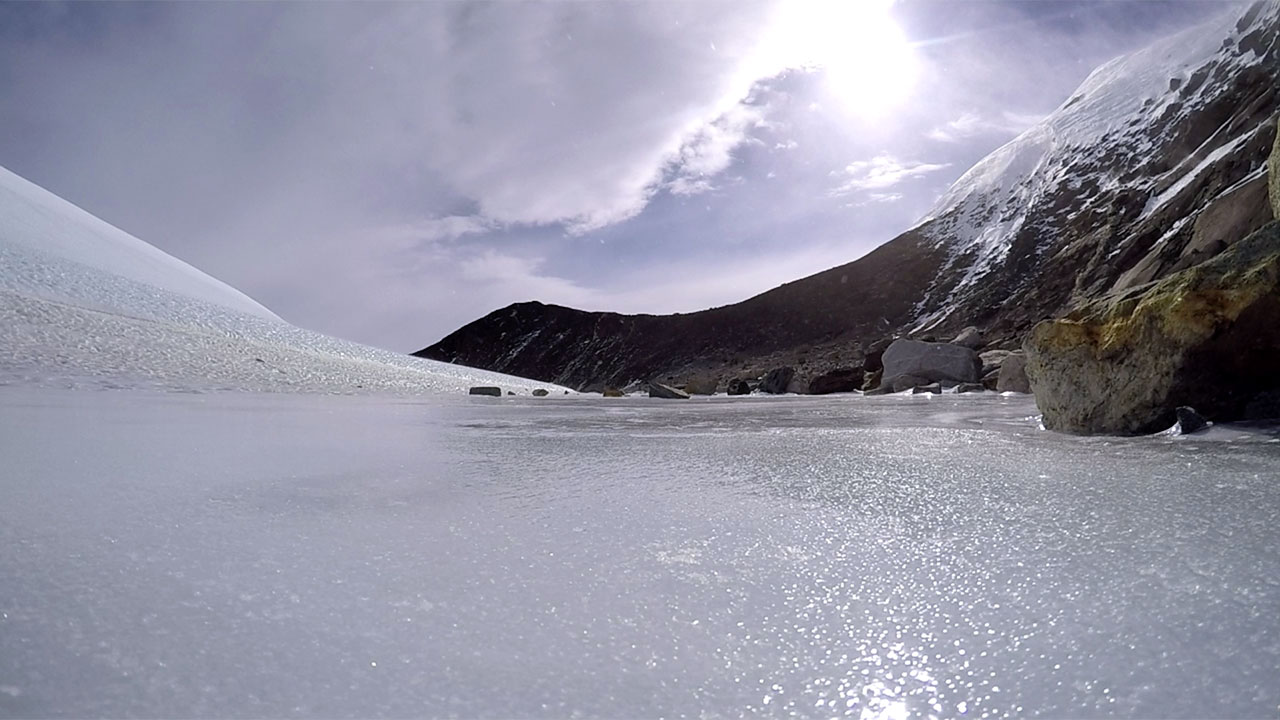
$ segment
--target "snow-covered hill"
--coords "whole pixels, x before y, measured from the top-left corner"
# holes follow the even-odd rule
[[[0,381],[68,384],[155,385],[193,389],[242,389],[263,391],[457,393],[472,385],[495,385],[524,394],[536,387],[553,387],[526,379],[406,356],[325,336],[290,325],[241,292],[109,224],[0,167]]]

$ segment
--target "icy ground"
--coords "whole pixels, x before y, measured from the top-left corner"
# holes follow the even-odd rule
[[[1038,431],[1030,400],[987,396],[698,399],[677,403],[637,398],[411,398],[49,389],[20,384],[0,387],[0,716],[331,717],[808,716],[1274,717],[1280,704],[1280,443],[1271,432],[1217,427],[1204,436],[1085,440]]]

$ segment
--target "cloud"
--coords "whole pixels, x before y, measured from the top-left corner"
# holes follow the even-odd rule
[[[673,178],[666,184],[669,190],[676,195],[693,195],[712,189],[711,179],[729,167],[733,160],[733,151],[748,140],[752,130],[763,125],[766,111],[764,107],[739,103],[698,131],[684,143],[671,165]]]
[[[840,173],[832,173],[845,178],[841,184],[830,192],[831,196],[841,196],[865,191],[882,190],[893,187],[907,181],[934,173],[950,167],[950,163],[934,164],[912,161],[902,161],[886,154],[882,154],[865,161],[856,161],[849,164]],[[880,201],[900,199],[889,194],[879,193]]]
[[[989,118],[974,112],[965,112],[957,118],[927,132],[926,137],[941,142],[957,143],[983,134],[992,133],[1011,135],[1020,134],[1043,119],[1043,115],[1035,114],[1023,114],[1004,111],[997,115]]]

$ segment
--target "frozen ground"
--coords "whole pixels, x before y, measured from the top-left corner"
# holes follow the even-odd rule
[[[0,388],[0,716],[331,717],[806,716],[1274,717],[1280,707],[1280,444],[1271,432],[1217,427],[1205,436],[1088,440],[1038,431],[1027,399],[963,396],[696,399],[678,403],[636,398],[408,398],[50,389],[22,383]]]

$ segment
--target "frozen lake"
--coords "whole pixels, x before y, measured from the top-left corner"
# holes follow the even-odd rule
[[[680,404],[639,398],[396,398],[0,388],[0,716],[278,716],[647,717],[768,715],[898,717],[1274,716],[1280,709],[1280,445],[1274,432],[1220,428],[1188,438],[1080,439],[1038,431],[1031,400],[987,396],[698,399]]]

